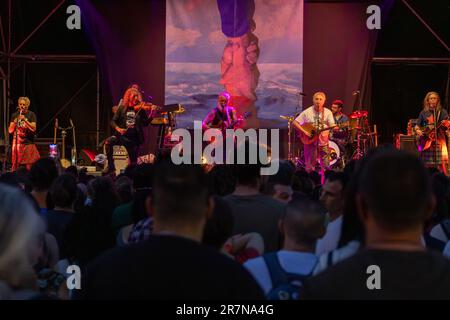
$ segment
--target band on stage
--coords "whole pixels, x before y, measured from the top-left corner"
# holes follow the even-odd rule
[[[312,99],[313,104],[299,113],[292,116],[279,116],[289,121],[289,131],[293,128],[295,144],[299,147],[295,155],[291,153],[287,157],[295,164],[309,172],[315,170],[323,174],[328,169],[342,170],[348,161],[361,158],[371,147],[375,147],[377,132],[369,124],[367,110],[357,110],[348,115],[344,114],[344,104],[342,100],[334,100],[328,109],[326,106],[327,98],[325,92],[316,92]],[[113,146],[123,144],[128,154],[129,164],[137,164],[138,151],[144,140],[143,128],[151,124],[166,123],[156,116],[160,107],[144,100],[144,95],[139,85],[133,84],[127,88],[118,106],[113,109],[114,114],[110,123],[114,134],[104,140],[104,149],[108,162],[103,172],[110,173],[116,171],[113,156]],[[423,101],[422,109],[417,119],[410,120],[411,124],[407,134],[413,137],[420,157],[427,167],[434,167],[447,174],[448,158],[447,138],[450,131],[450,122],[448,113],[442,106],[438,92],[428,92]],[[31,103],[29,97],[19,97],[17,111],[11,115],[8,131],[11,137],[11,170],[16,171],[21,165],[29,169],[40,156],[35,144],[37,121],[36,114],[29,109]],[[216,106],[208,112],[202,123],[203,130],[214,128],[223,132],[227,129],[238,129],[247,115],[238,116],[237,110],[233,107],[231,94],[223,92],[218,95]],[[169,118],[173,120],[173,113],[182,113],[185,110],[170,109]],[[289,144],[291,143],[291,132],[289,132]]]

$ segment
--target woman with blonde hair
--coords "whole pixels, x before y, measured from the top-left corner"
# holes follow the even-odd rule
[[[427,167],[439,167],[442,172],[447,173],[448,153],[445,130],[447,127],[442,125],[444,120],[448,120],[448,111],[442,108],[441,101],[438,92],[428,92],[425,97],[423,103],[423,109],[419,115],[415,129],[415,132],[418,137],[418,147],[421,159]],[[437,139],[433,139],[435,124],[438,126],[437,133]],[[437,121],[433,120],[436,115]]]
[[[37,289],[36,275],[33,267],[37,262],[42,250],[42,240],[45,230],[45,225],[35,210],[29,199],[18,189],[0,184],[0,294],[0,300],[7,299],[28,299],[32,298],[38,294]]]

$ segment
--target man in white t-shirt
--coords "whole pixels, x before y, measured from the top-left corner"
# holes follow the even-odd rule
[[[301,126],[308,123],[314,125],[315,130],[321,130],[335,125],[334,117],[331,111],[324,107],[326,96],[323,92],[316,92],[313,96],[313,105],[305,110],[297,117],[293,123],[294,127],[301,132],[304,132]],[[329,130],[320,132],[317,139],[313,140],[313,142],[308,144],[304,143],[305,169],[309,172],[314,170],[319,155],[320,161],[322,171],[329,166],[329,153],[328,148]]]
[[[273,280],[271,275],[276,274],[279,267],[285,274],[293,274],[306,277],[312,274],[317,262],[317,258],[314,253],[317,240],[324,234],[325,212],[325,208],[319,203],[306,198],[291,200],[288,205],[284,216],[279,223],[279,228],[284,238],[282,249],[274,253],[269,253],[262,256],[247,261],[244,266],[252,275],[264,291],[265,297],[270,297],[274,285]],[[279,266],[268,266],[266,256],[275,254]],[[274,277],[275,281],[281,277]]]

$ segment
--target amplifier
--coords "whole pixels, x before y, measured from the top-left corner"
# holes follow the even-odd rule
[[[120,145],[116,145],[114,146],[113,147],[113,157],[124,157],[128,158],[128,154],[126,148],[124,146]]]
[[[117,146],[113,146],[113,158],[115,166],[116,171],[116,175],[118,175],[124,171],[128,165],[129,163],[129,159],[128,154],[125,147],[120,145],[115,145]]]
[[[409,152],[418,156],[419,155],[419,151],[418,151],[414,135],[410,135],[398,134],[396,137],[395,141],[395,145],[398,149],[403,150]]]

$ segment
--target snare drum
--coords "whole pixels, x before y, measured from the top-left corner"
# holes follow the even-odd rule
[[[341,157],[341,152],[338,144],[333,141],[330,140],[328,146],[329,150],[330,162],[330,166],[332,166],[336,164],[339,160]]]

